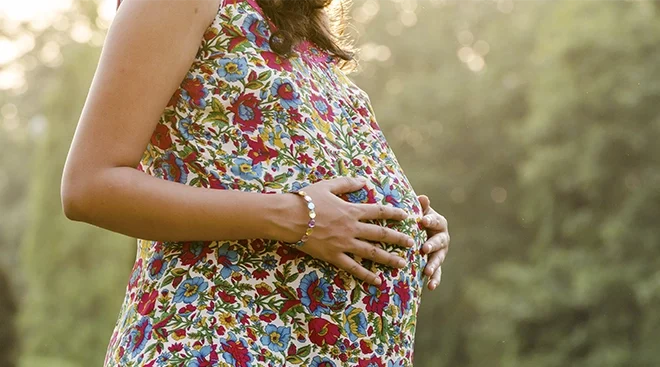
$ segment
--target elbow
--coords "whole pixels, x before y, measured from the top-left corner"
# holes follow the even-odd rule
[[[83,180],[65,173],[62,180],[61,189],[61,203],[63,212],[66,218],[73,221],[86,221],[87,215],[86,205],[87,199],[86,190],[84,187]]]

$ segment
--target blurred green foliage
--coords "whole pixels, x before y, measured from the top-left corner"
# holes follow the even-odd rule
[[[453,244],[439,289],[424,293],[415,348],[416,367],[469,366],[660,366],[660,353],[654,345],[660,338],[660,191],[660,4],[652,1],[412,1],[355,1],[353,14],[363,51],[361,71],[353,77],[369,94],[380,124],[416,190],[430,196],[433,207],[449,219]],[[9,131],[6,117],[0,141],[6,148],[0,159],[0,206],[0,250],[21,307],[21,366],[92,366],[101,364],[136,250],[131,239],[65,220],[60,209],[59,182],[66,153],[99,56],[100,47],[68,40],[65,26],[35,32],[35,48],[27,56],[37,58],[40,48],[52,40],[61,45],[62,62],[54,66],[38,64],[26,77],[29,88],[21,94],[0,93],[0,105],[16,104],[22,125]],[[75,8],[64,16],[97,24],[94,1],[74,1]],[[32,127],[40,114],[48,120],[44,131]]]

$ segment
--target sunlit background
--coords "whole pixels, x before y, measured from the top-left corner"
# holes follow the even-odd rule
[[[354,0],[350,31],[357,36],[361,68],[351,76],[370,95],[379,123],[416,190],[431,197],[432,206],[449,219],[452,245],[438,290],[424,293],[417,329],[415,367],[559,367],[660,366],[660,188],[660,1],[365,0]],[[135,254],[135,240],[65,219],[61,212],[59,185],[65,157],[108,29],[115,14],[116,0],[1,0],[0,5],[0,325],[0,367],[80,367],[101,366]]]

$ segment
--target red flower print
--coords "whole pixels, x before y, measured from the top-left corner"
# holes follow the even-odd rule
[[[262,282],[254,286],[258,294],[263,296],[267,296],[273,293],[273,290],[271,286],[263,282]]]
[[[309,155],[305,153],[301,153],[298,157],[300,162],[308,166],[313,164],[314,162],[313,158],[309,156]]]
[[[292,142],[295,143],[303,142],[305,141],[305,137],[300,135],[295,135],[291,137]]]
[[[268,51],[262,51],[261,54],[265,61],[268,66],[273,69],[281,71],[284,70],[291,72],[292,68],[290,61],[287,59],[282,57],[275,53]]]
[[[364,283],[363,288],[368,295],[364,297],[362,299],[366,306],[366,310],[370,312],[374,312],[381,315],[385,307],[389,302],[390,297],[388,289],[386,282],[382,279],[383,281],[380,286],[371,285]]]
[[[277,95],[281,98],[285,100],[292,100],[295,98],[294,89],[290,83],[286,82],[285,82],[281,84],[280,84],[277,89]]]
[[[237,124],[242,131],[253,132],[261,122],[262,118],[262,113],[259,107],[259,100],[255,95],[249,94],[241,94],[228,108],[234,115],[233,120],[235,124]]]
[[[178,329],[174,331],[175,338],[181,339],[182,338],[186,336],[186,330],[184,329]]]
[[[259,317],[259,319],[267,323],[269,323],[276,319],[277,317],[278,316],[274,313],[267,312],[269,313],[262,313]]]
[[[213,172],[207,176],[207,178],[209,182],[209,187],[212,189],[225,189],[225,187],[222,181],[215,171]]]
[[[298,257],[304,256],[304,253],[294,248],[285,246],[279,246],[276,251],[277,253],[280,257],[279,264],[283,264],[288,262]]]
[[[173,94],[167,104],[167,107],[172,107],[176,105],[179,102],[181,93],[181,89],[179,87]]]
[[[334,345],[337,341],[340,335],[340,331],[338,326],[334,324],[327,320],[320,318],[315,318],[310,321],[308,325],[309,331],[309,339],[317,345],[322,346],[325,344]]]
[[[158,295],[158,291],[159,290],[155,289],[148,293],[143,293],[141,297],[140,296],[140,301],[137,308],[138,312],[142,315],[146,315],[151,313],[155,306]]]
[[[248,338],[252,340],[256,340],[257,338],[255,333],[253,329],[251,328],[247,328]]]
[[[239,367],[248,367],[251,357],[247,348],[248,347],[239,341],[230,339],[222,343],[222,349],[226,352],[230,354],[235,360],[234,366]]]
[[[253,162],[253,166],[261,162],[269,160],[270,158],[274,158],[278,156],[278,151],[273,149],[269,147],[266,147],[261,137],[262,136],[257,136],[257,141],[251,140],[247,135],[243,135],[247,142],[250,148],[248,152],[248,157],[252,158]]]
[[[321,117],[326,121],[333,121],[334,115],[332,108],[325,98],[315,95],[311,95],[311,101],[314,108]]]
[[[163,124],[158,124],[152,135],[151,140],[151,144],[159,148],[164,150],[170,148],[172,144],[171,136],[169,130],[167,126]]]
[[[299,111],[295,108],[292,107],[287,110],[290,118],[293,122],[300,123],[302,122],[302,116]]]
[[[361,352],[366,355],[368,355],[372,353],[373,351],[371,344],[371,342],[368,342],[364,340],[360,340],[359,344],[360,346]]]
[[[216,29],[210,28],[204,33],[203,38],[207,41],[211,40],[215,37],[216,37],[218,33]]]
[[[395,283],[394,288],[394,292],[397,294],[401,301],[401,312],[407,309],[411,296],[410,292],[410,288],[408,282],[399,281]]]
[[[263,239],[255,239],[251,242],[250,246],[254,252],[258,252],[263,251],[265,247]]]
[[[204,259],[206,255],[212,252],[209,246],[208,246],[203,242],[185,242],[182,248],[180,258],[182,265],[187,265],[185,266],[193,265]]]
[[[257,269],[252,272],[252,275],[255,279],[260,280],[266,279],[270,273],[268,271],[261,269]]]
[[[170,181],[179,182],[185,182],[187,176],[188,170],[188,166],[183,164],[183,161],[174,154],[167,152],[163,158],[163,159],[156,163],[156,167],[162,170],[165,176],[164,178]]]
[[[167,349],[172,353],[176,353],[179,352],[183,350],[183,344],[179,342],[177,342],[173,344]]]
[[[224,291],[220,291],[219,290],[218,295],[222,301],[226,303],[231,304],[236,302],[236,300],[235,296],[229,294]]]
[[[190,98],[190,104],[198,107],[204,105],[204,98],[208,93],[204,86],[202,77],[195,77],[193,78],[185,78],[181,85],[183,89],[187,94]]]
[[[385,367],[385,366],[379,357],[375,355],[374,354],[371,358],[367,359],[359,359],[358,362],[358,367]]]

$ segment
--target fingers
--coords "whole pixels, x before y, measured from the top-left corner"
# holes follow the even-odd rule
[[[387,219],[402,220],[407,218],[408,214],[404,210],[390,206],[386,206],[381,204],[350,204],[357,208],[358,216],[359,221],[360,220]]]
[[[430,255],[424,270],[424,274],[428,276],[432,276],[436,270],[440,268],[446,257],[447,249],[444,249],[439,251],[435,252]]]
[[[442,268],[438,267],[433,274],[431,278],[428,283],[428,288],[429,290],[433,290],[440,284],[441,280],[442,272]]]
[[[430,199],[425,195],[419,195],[418,197],[418,201],[419,201],[422,207],[422,211],[424,215],[428,214],[428,212],[430,208]]]
[[[426,242],[422,245],[421,252],[425,254],[429,254],[444,249],[448,248],[450,241],[450,237],[448,232],[444,231],[445,232],[440,232],[435,234],[429,238],[428,238]]]
[[[347,255],[342,252],[334,263],[338,267],[346,271],[354,276],[358,279],[362,280],[368,283],[378,286],[381,284],[381,279],[374,273],[368,270]]]
[[[353,243],[354,248],[350,252],[363,258],[371,260],[378,263],[393,267],[402,268],[406,267],[406,260],[401,257],[384,250],[372,244],[356,239]]]
[[[389,243],[409,248],[415,244],[413,238],[398,231],[382,226],[360,222],[360,223],[357,227],[357,232],[355,237],[366,240]]]
[[[425,214],[425,215],[422,219],[421,223],[426,229],[430,229],[436,231],[444,231],[448,229],[448,223],[445,217],[433,211],[429,214]]]
[[[330,186],[330,192],[337,195],[356,191],[362,188],[366,183],[366,179],[362,177],[357,178],[355,177],[343,176],[332,179],[326,181]]]

